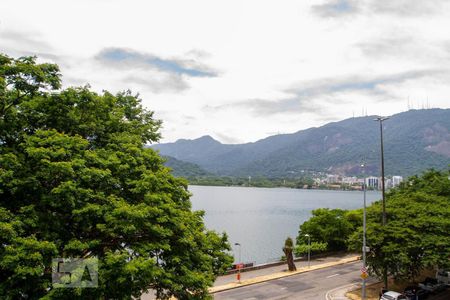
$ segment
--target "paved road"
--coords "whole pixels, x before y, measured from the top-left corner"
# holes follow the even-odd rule
[[[260,276],[267,275],[279,272],[285,271],[287,267],[284,263],[284,265],[275,266],[247,272],[243,272],[241,275],[242,280],[254,278]],[[315,258],[313,257],[310,262],[311,266],[337,261],[354,256],[356,254],[338,254],[334,255],[331,255],[327,257]],[[231,275],[219,276],[213,286],[219,286],[227,284],[232,282],[236,282],[236,273]],[[140,300],[155,300],[154,291],[149,291],[149,292],[141,296]],[[308,265],[308,261],[297,261],[296,264],[297,268],[304,267]],[[221,292],[220,294],[225,294],[225,292]],[[331,267],[332,270],[336,267]],[[223,298],[217,298],[220,299],[225,299]],[[238,289],[244,289],[243,288]]]
[[[247,286],[214,294],[214,299],[219,300],[224,299],[228,299],[232,300],[237,299],[243,300],[270,299],[326,299],[326,292],[342,286],[361,282],[359,277],[361,262],[355,262],[348,264],[317,270],[263,283]]]
[[[241,273],[241,280],[251,279],[260,276],[267,275],[284,271],[287,269],[287,264],[282,264],[284,265],[280,265]],[[349,254],[337,254],[319,258],[312,258],[310,262],[311,266],[332,262],[351,257],[353,257],[358,254],[351,253]],[[214,286],[218,286],[237,281],[235,274],[220,276],[215,280]],[[305,267],[309,265],[307,261],[297,261],[295,263],[298,269],[301,267]]]

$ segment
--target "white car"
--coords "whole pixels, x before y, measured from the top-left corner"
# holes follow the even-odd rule
[[[387,291],[389,292],[385,292],[381,297],[380,300],[406,300],[407,298],[403,294],[393,291]]]

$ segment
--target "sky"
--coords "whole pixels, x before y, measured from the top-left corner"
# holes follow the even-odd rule
[[[0,4],[0,52],[13,57],[36,54],[41,62],[56,62],[62,70],[64,87],[90,85],[93,90],[117,92],[129,89],[140,96],[145,107],[155,112],[155,117],[163,121],[161,142],[172,142],[181,138],[192,139],[208,134],[223,143],[239,143],[252,142],[274,134],[295,132],[299,130],[362,115],[390,115],[411,109],[432,108],[450,108],[450,0],[331,0],[309,1],[191,0],[140,1],[134,0],[28,0],[2,0]]]

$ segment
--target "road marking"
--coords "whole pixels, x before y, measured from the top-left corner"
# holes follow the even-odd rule
[[[342,289],[343,291],[345,288],[346,291],[351,290],[352,287],[357,287],[357,285],[353,283],[350,284],[338,287],[328,291],[327,292],[325,296],[326,299],[328,300],[332,300],[345,299],[346,297],[344,296],[345,298],[337,296],[333,296],[332,293],[334,292]]]
[[[337,273],[338,274],[334,274],[326,277],[326,278],[330,278],[341,275]]]

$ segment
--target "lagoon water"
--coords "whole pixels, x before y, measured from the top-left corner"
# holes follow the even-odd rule
[[[359,191],[304,190],[300,189],[274,188],[226,187],[196,186],[189,186],[189,190],[193,194],[191,198],[193,210],[205,210],[205,223],[208,228],[220,232],[227,232],[229,240],[233,248],[233,253],[237,262],[238,258],[238,248],[233,243],[240,243],[242,247],[242,261],[255,263],[259,264],[279,260],[283,254],[282,249],[285,239],[289,236],[295,240],[298,233],[299,225],[310,218],[312,210],[318,208],[331,208],[354,209],[363,207],[363,193]],[[367,191],[367,205],[381,198],[380,192]]]

